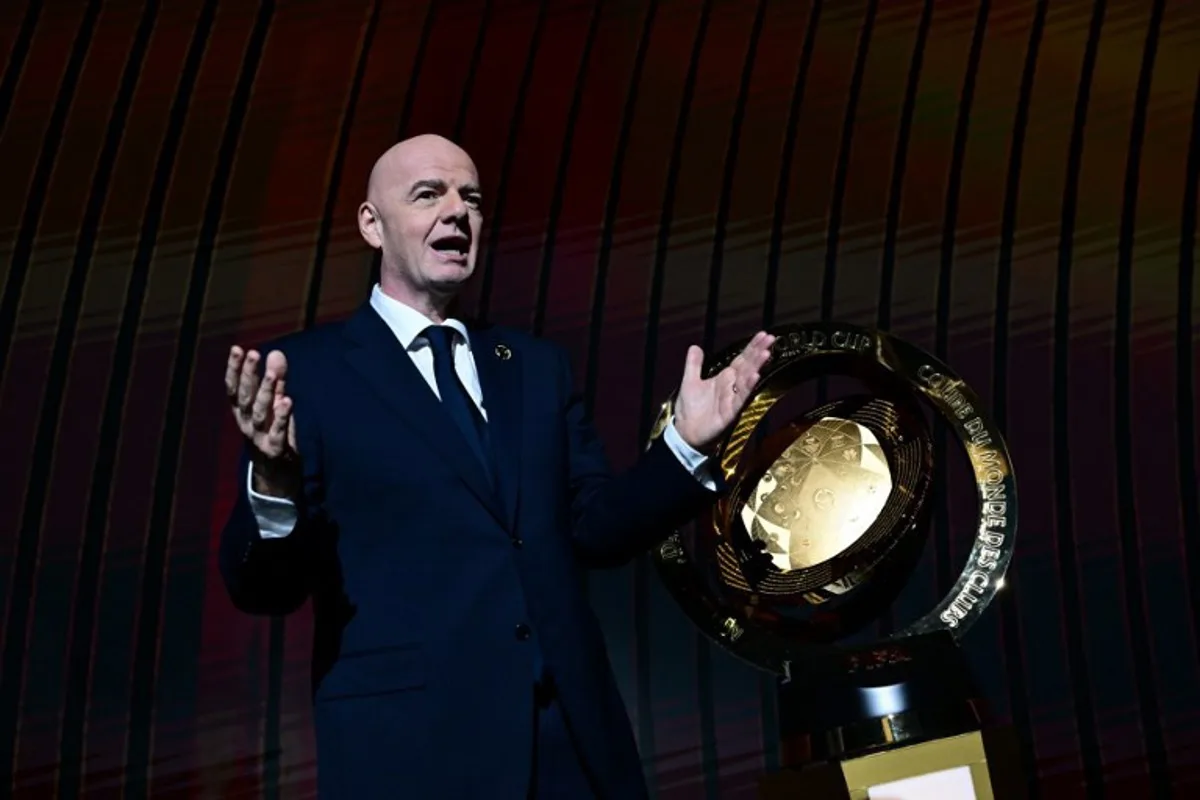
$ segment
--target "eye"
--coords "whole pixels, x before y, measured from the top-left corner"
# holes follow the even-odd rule
[[[416,194],[415,199],[421,201],[434,199],[437,194],[430,189],[423,189]]]
[[[482,198],[478,195],[469,194],[464,199],[465,203],[472,208],[479,208],[482,204]]]

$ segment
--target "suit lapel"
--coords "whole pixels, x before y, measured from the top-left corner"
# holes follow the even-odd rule
[[[462,435],[391,330],[369,305],[365,305],[346,322],[345,333],[348,340],[345,357],[349,364],[409,427],[453,467],[463,481],[500,522],[505,523],[506,516],[482,466]]]
[[[493,327],[470,330],[472,353],[480,379],[484,406],[487,412],[489,436],[496,473],[497,482],[510,530],[514,530],[519,494],[520,458],[521,454],[522,382],[523,363],[520,351],[511,343],[502,341]]]

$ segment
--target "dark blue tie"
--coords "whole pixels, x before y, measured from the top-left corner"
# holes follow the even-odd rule
[[[424,329],[424,334],[430,345],[433,355],[435,376],[442,405],[447,411],[478,458],[486,473],[490,476],[490,461],[487,456],[487,432],[486,423],[476,405],[459,379],[455,370],[452,348],[453,338],[457,332],[448,326],[432,325]]]

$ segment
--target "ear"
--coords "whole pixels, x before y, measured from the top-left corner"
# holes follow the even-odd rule
[[[369,246],[375,249],[380,249],[382,244],[382,233],[380,229],[382,222],[374,206],[368,202],[363,202],[358,209],[358,222],[360,234]]]

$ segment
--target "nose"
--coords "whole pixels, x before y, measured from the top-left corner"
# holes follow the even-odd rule
[[[456,191],[449,191],[444,196],[442,205],[441,214],[443,220],[449,222],[465,218],[468,212],[468,207],[461,194]]]

